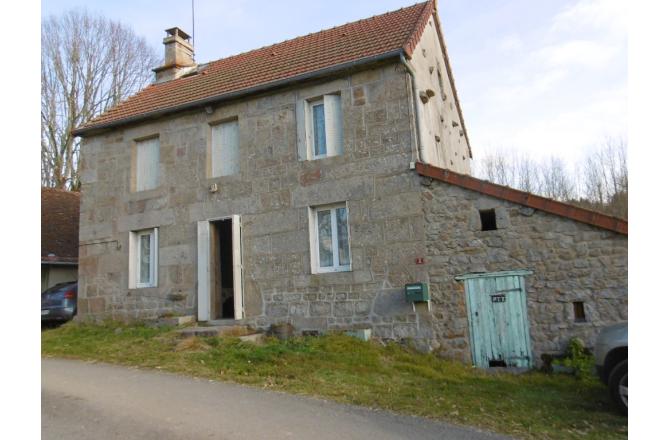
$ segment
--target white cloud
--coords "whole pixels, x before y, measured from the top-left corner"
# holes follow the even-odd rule
[[[552,70],[545,70],[536,75],[532,72],[527,71],[522,75],[512,81],[503,82],[499,82],[494,86],[490,88],[485,99],[487,99],[497,103],[497,107],[515,107],[531,101],[538,103],[541,96],[555,87],[566,77],[566,71],[562,69],[554,69]]]
[[[566,7],[546,20],[542,28],[527,29],[522,32],[511,31],[504,37],[496,37],[499,54],[490,53],[485,74],[463,79],[474,92],[471,101],[473,111],[465,104],[466,117],[475,157],[479,158],[500,147],[514,149],[539,159],[556,155],[571,163],[577,162],[588,148],[597,145],[607,136],[625,136],[627,112],[626,93],[626,37],[622,2],[581,0]]]
[[[585,29],[590,30],[603,30],[626,35],[627,13],[627,8],[625,0],[580,0],[563,10],[555,16],[551,30],[558,33],[566,31],[581,30]]]
[[[526,153],[536,158],[541,158],[556,155],[566,158],[570,162],[577,161],[589,147],[597,145],[607,136],[625,136],[627,111],[626,104],[627,95],[626,86],[600,92],[587,97],[587,103],[565,100],[559,108],[541,108],[540,103],[533,103],[536,108],[532,115],[530,106],[518,111],[519,116],[512,121],[505,119],[489,124],[484,132],[474,137],[478,158],[500,145]]]
[[[536,53],[537,58],[544,62],[549,66],[568,66],[572,67],[578,65],[590,68],[603,68],[616,56],[620,55],[621,48],[618,45],[600,41],[590,40],[576,39],[546,46],[540,49]]]
[[[495,44],[500,50],[509,52],[513,52],[521,50],[524,48],[524,44],[518,35],[509,35],[496,42]]]

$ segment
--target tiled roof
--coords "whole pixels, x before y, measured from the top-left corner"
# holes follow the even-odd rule
[[[526,206],[552,214],[622,234],[628,236],[628,221],[566,203],[565,203],[532,194],[472,177],[468,175],[461,174],[422,163],[416,163],[416,170],[420,175],[458,186],[500,199]]]
[[[179,109],[211,99],[254,89],[301,76],[346,65],[363,60],[370,60],[402,51],[410,58],[429,18],[435,10],[434,0],[430,0],[406,8],[350,23],[215,61],[203,66],[197,74],[151,85],[76,130],[74,134],[82,134],[91,129],[106,127],[173,109]]]
[[[41,193],[41,262],[46,263],[77,263],[78,259],[79,237],[79,209],[80,197],[78,192],[74,192],[50,188],[42,188]]]

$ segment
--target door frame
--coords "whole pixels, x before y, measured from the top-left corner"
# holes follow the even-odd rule
[[[197,321],[212,321],[211,300],[211,250],[211,231],[212,223],[219,221],[232,220],[232,243],[233,265],[234,311],[234,320],[244,319],[243,275],[242,224],[240,215],[229,215],[220,217],[211,218],[197,222]]]
[[[473,336],[478,334],[474,328],[474,321],[471,315],[472,311],[472,307],[470,303],[470,295],[468,281],[471,280],[485,278],[495,278],[515,276],[519,277],[520,290],[523,297],[521,302],[524,321],[523,325],[528,359],[528,365],[531,369],[533,365],[533,357],[528,312],[528,300],[524,276],[533,275],[532,270],[513,270],[509,271],[474,273],[463,274],[455,277],[456,281],[464,281],[465,285],[465,298],[467,309],[467,316],[469,331],[469,343],[472,361],[477,367],[488,368],[488,365],[479,365],[480,361],[476,355],[476,338]]]

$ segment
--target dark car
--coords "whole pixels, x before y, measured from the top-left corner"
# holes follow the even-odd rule
[[[612,399],[621,411],[626,414],[628,411],[628,324],[625,322],[604,328],[599,334],[596,342],[594,352],[596,369],[603,383],[608,386]]]
[[[42,322],[49,321],[60,321],[64,322],[72,319],[77,314],[77,292],[78,284],[75,280],[74,282],[66,282],[57,284],[42,292],[41,301],[41,312]]]

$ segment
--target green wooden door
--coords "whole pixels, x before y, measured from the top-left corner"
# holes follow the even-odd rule
[[[492,366],[532,367],[531,349],[528,325],[524,276],[527,272],[501,272],[503,273],[466,275],[458,278],[465,281],[471,346],[473,362],[476,366],[486,368]]]

